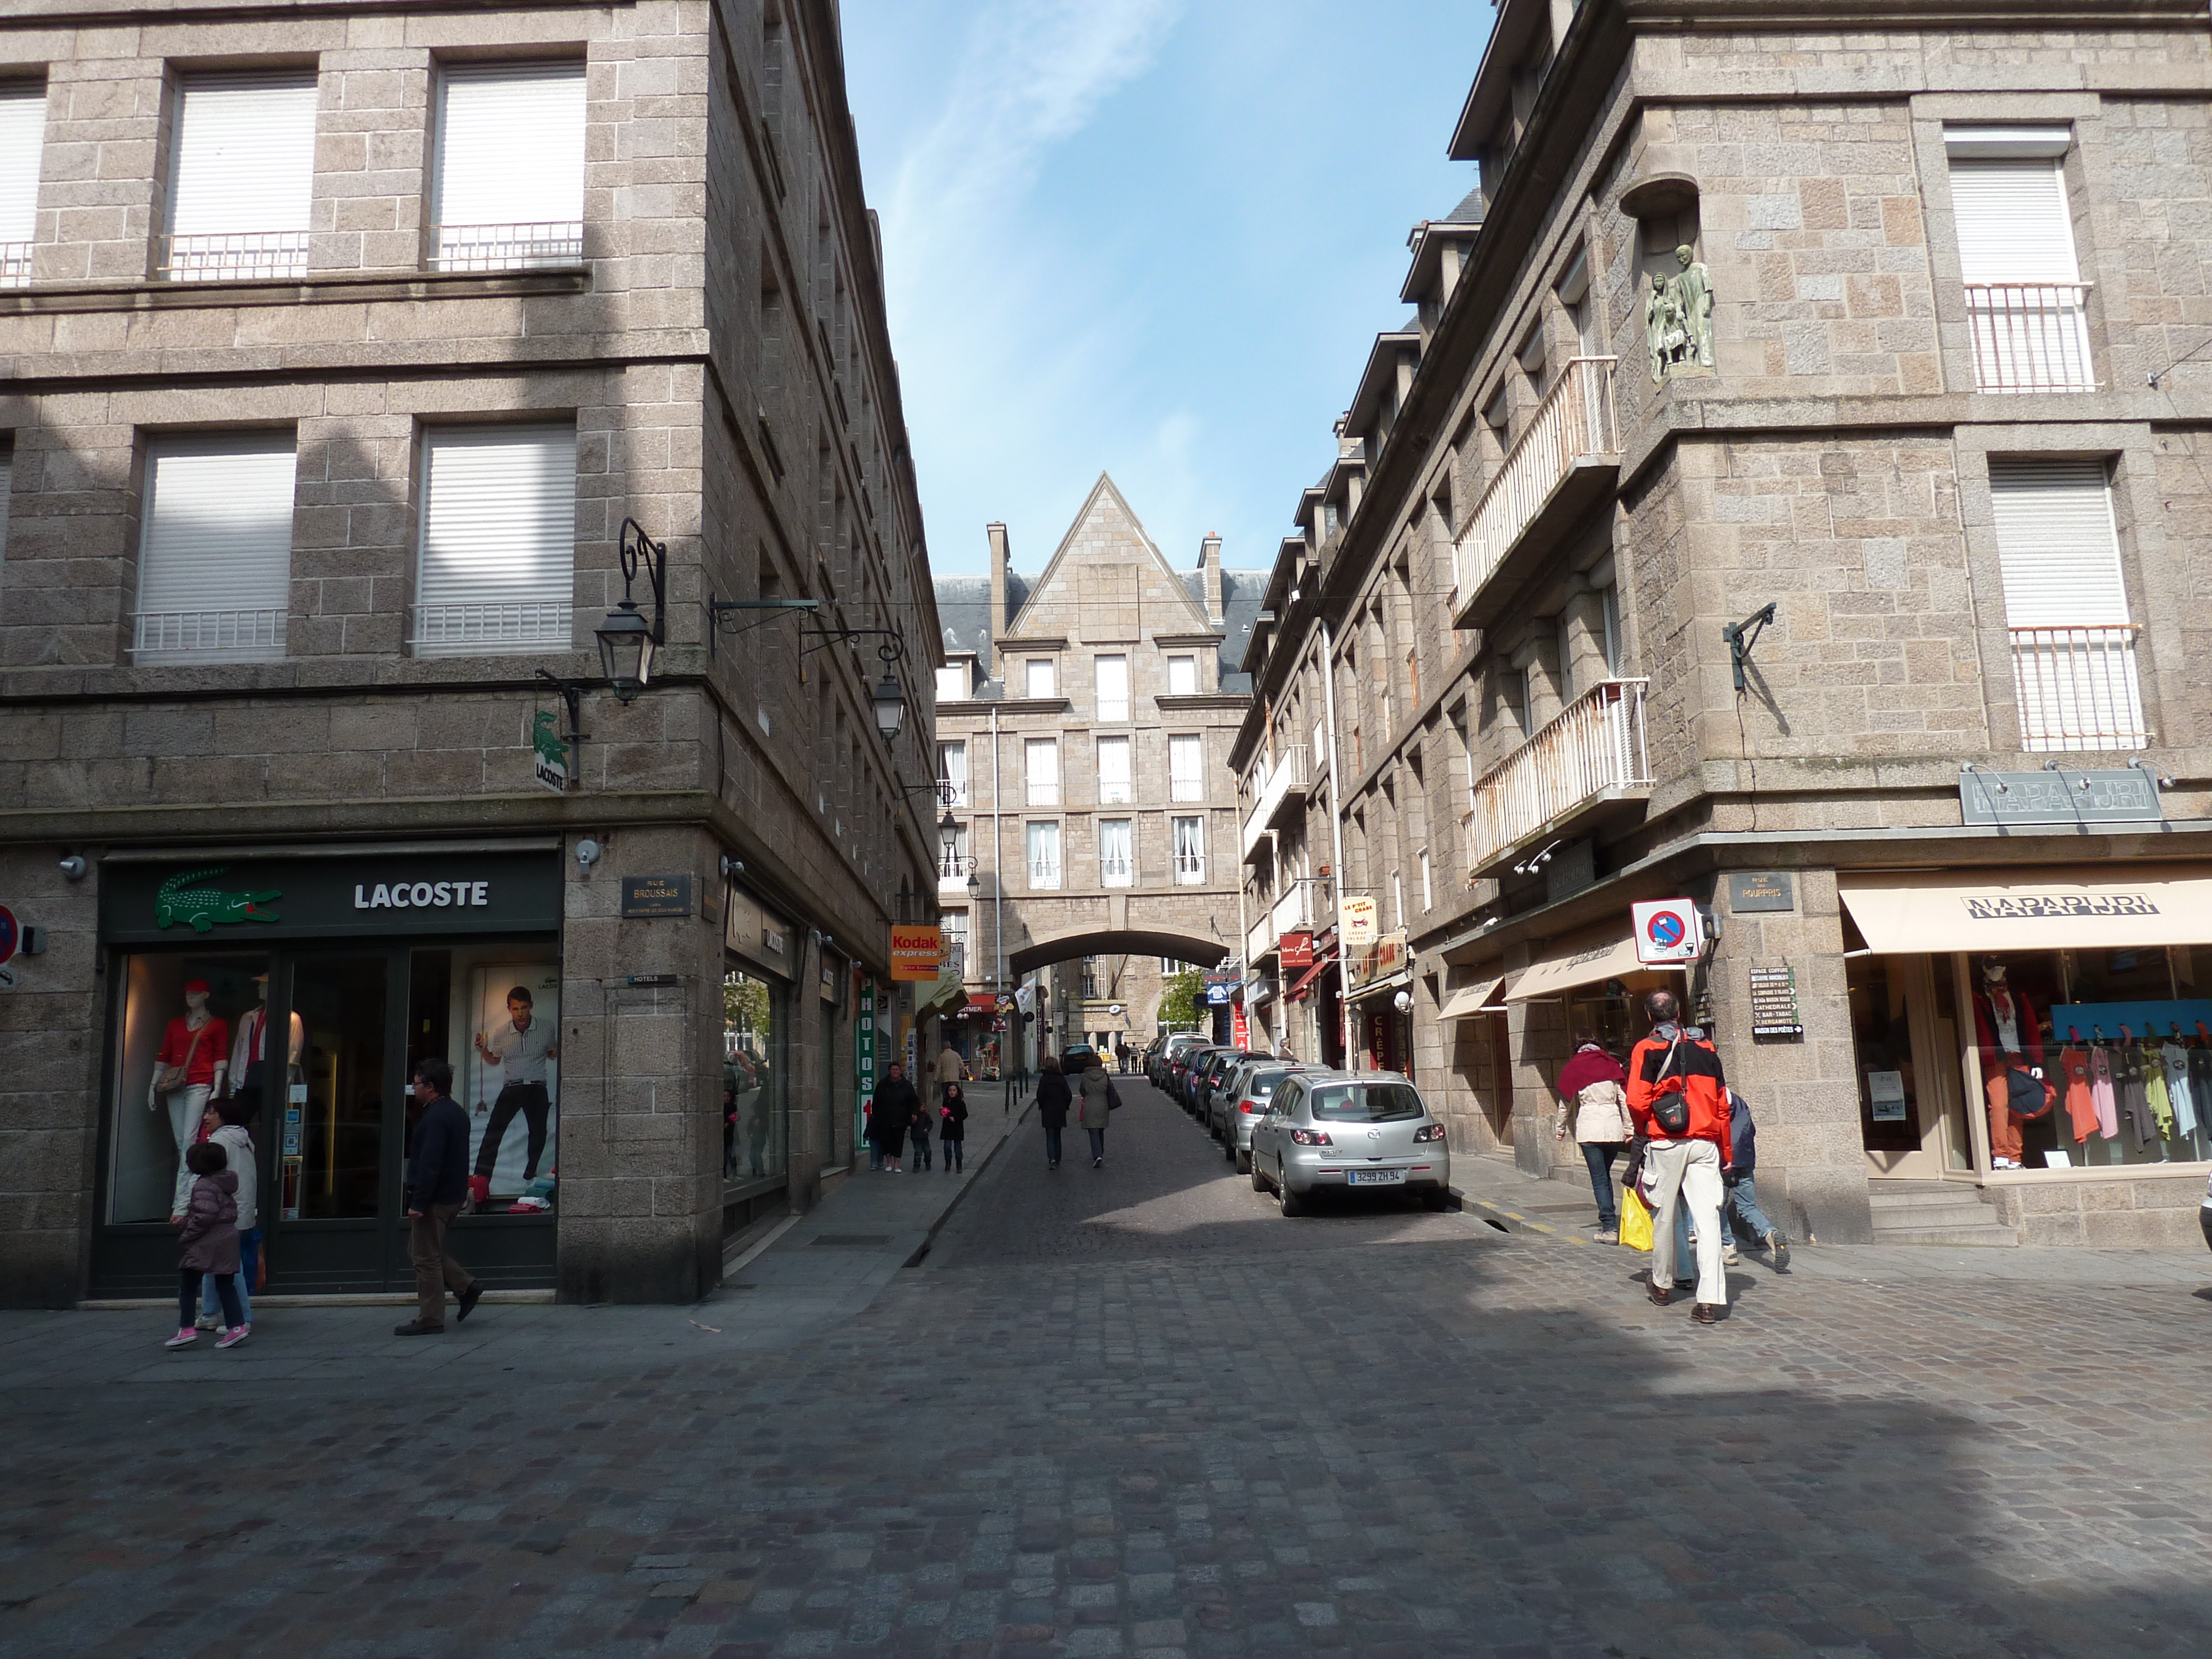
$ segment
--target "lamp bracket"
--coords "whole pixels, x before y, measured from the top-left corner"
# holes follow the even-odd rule
[[[631,603],[631,587],[641,565],[649,577],[653,599],[652,636],[655,646],[665,645],[666,544],[650,538],[633,518],[625,517],[620,530],[619,558],[625,584],[623,603]]]
[[[903,635],[896,630],[885,629],[852,628],[802,629],[800,633],[817,641],[817,644],[802,646],[802,656],[835,643],[855,643],[863,637],[878,637],[886,641],[877,647],[877,654],[886,665],[901,660],[907,654]]]
[[[1746,667],[1756,641],[1765,627],[1776,620],[1777,604],[1771,602],[1740,622],[1724,625],[1721,635],[1730,648],[1733,688],[1740,693],[1747,690]]]
[[[765,624],[787,612],[818,612],[820,601],[812,599],[746,601],[725,601],[709,598],[707,605],[710,616],[708,635],[710,659],[715,657],[715,637],[722,633],[734,635]],[[736,626],[733,616],[727,623],[724,619],[732,613],[755,611],[769,613],[755,622]]]

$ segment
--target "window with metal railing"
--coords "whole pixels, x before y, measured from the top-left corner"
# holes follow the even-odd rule
[[[1059,750],[1056,738],[1025,738],[1024,746],[1026,804],[1031,806],[1052,806],[1060,805]]]
[[[441,74],[433,234],[428,260],[433,270],[483,271],[578,265],[583,259],[586,104],[584,65],[580,61],[524,64],[450,64]]]
[[[18,287],[30,281],[46,107],[43,84],[0,86],[0,287]]]
[[[1114,736],[1097,738],[1098,797],[1101,805],[1128,804],[1133,797],[1131,771],[1132,739],[1127,736]]]
[[[938,744],[939,796],[944,805],[963,808],[969,804],[967,745],[964,741],[947,741]]]
[[[308,274],[308,232],[316,137],[317,76],[311,71],[271,76],[205,75],[187,76],[179,86],[165,228],[155,244],[155,275],[162,280],[182,283],[298,278]]]
[[[1174,875],[1176,884],[1203,884],[1206,878],[1206,866],[1202,817],[1176,817],[1170,820]]]
[[[1170,799],[1176,802],[1201,802],[1206,797],[1204,774],[1204,742],[1202,735],[1176,735],[1170,738]]]
[[[1061,886],[1060,826],[1057,823],[1032,823],[1025,828],[1025,845],[1030,888],[1046,891],[1058,889]]]
[[[434,430],[425,434],[422,520],[413,646],[417,655],[465,655],[568,647],[572,642],[576,458],[574,427],[554,426],[460,428]]]
[[[2137,670],[2137,630],[2130,617],[2106,465],[2096,459],[2015,457],[1990,459],[1991,493],[2021,747],[2031,751],[2078,751],[2141,748],[2148,739]]]
[[[2081,276],[2063,169],[2070,127],[1953,127],[1946,130],[1948,174],[1977,390],[1990,392],[2093,391],[2097,382],[2090,347],[2087,311],[2092,289]]]
[[[1133,825],[1129,819],[1104,819],[1098,822],[1100,884],[1108,887],[1127,887],[1134,884]]]
[[[148,441],[137,599],[132,622],[132,660],[142,665],[270,660],[284,656],[297,460],[294,434],[256,432],[164,435]]]

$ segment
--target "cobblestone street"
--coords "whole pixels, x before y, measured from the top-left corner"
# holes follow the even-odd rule
[[[1639,1256],[1387,1200],[1285,1221],[1177,1109],[1135,1083],[1099,1171],[1079,1158],[1048,1174],[1033,1119],[987,1172],[927,1255],[844,1324],[788,1343],[733,1341],[720,1328],[750,1292],[732,1287],[696,1310],[484,1307],[481,1349],[394,1343],[386,1309],[270,1311],[246,1350],[162,1355],[158,1312],[0,1315],[14,1440],[0,1521],[0,1648],[12,1656],[701,1654],[1605,1656],[2203,1654],[2212,1641],[2212,1461],[2206,1425],[2212,1261],[2112,1253],[1804,1249],[1787,1277],[1749,1262],[1732,1273],[1733,1316],[1714,1330],[1644,1300]],[[249,1362],[307,1340],[346,1350],[308,1376],[257,1374]]]

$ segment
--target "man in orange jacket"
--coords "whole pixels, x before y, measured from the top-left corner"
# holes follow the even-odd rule
[[[1722,1063],[1710,1042],[1680,1026],[1678,1002],[1673,993],[1656,990],[1644,1000],[1652,1030],[1633,1049],[1627,1069],[1627,1100],[1638,1133],[1650,1139],[1644,1164],[1652,1176],[1654,1243],[1648,1294],[1658,1306],[1669,1304],[1675,1279],[1675,1209],[1686,1202],[1696,1236],[1697,1280],[1692,1317],[1699,1323],[1714,1324],[1727,1302],[1719,1212],[1724,1193],[1722,1172],[1730,1158],[1730,1109]]]

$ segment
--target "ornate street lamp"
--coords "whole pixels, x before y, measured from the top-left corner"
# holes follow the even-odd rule
[[[618,702],[633,702],[650,682],[659,647],[665,644],[665,580],[666,544],[652,541],[633,519],[625,518],[621,529],[620,560],[625,584],[623,599],[596,630],[604,673]],[[649,623],[632,596],[632,585],[642,564],[651,582],[654,611]]]

